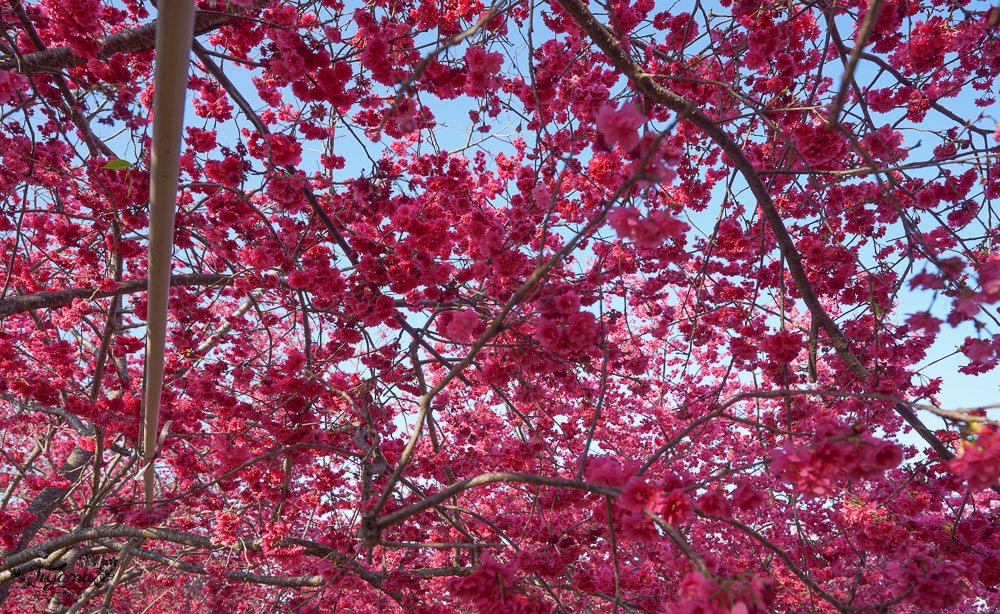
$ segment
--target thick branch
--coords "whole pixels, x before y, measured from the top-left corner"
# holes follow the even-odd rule
[[[831,129],[838,124],[841,111],[845,102],[848,91],[851,86],[859,59],[864,47],[873,31],[875,23],[881,11],[882,5],[882,0],[872,0],[869,6],[862,24],[856,37],[854,49],[846,66],[843,74],[839,91],[828,113],[827,127]]]
[[[12,315],[40,309],[49,309],[69,305],[76,299],[93,300],[141,292],[147,289],[148,279],[142,278],[122,282],[115,290],[105,291],[88,288],[78,288],[56,291],[45,291],[28,295],[12,296],[0,301],[0,319]],[[170,276],[170,286],[210,286],[228,283],[231,275],[195,273]]]
[[[11,558],[17,557],[21,553],[33,551],[34,549],[24,550],[51,515],[59,506],[73,487],[51,486],[43,489],[32,501],[26,510],[36,517],[26,528],[22,530],[15,550],[19,554],[14,554]],[[93,456],[92,452],[88,451],[77,445],[72,451],[67,459],[58,471],[59,475],[73,483],[77,481]],[[0,605],[8,598],[11,587],[12,577],[3,577],[10,574],[0,574]]]
[[[421,501],[378,518],[375,525],[380,530],[398,523],[445,501],[470,488],[493,483],[520,483],[561,488],[571,488],[618,498],[620,489],[602,485],[574,480],[523,473],[496,472],[484,474],[463,480],[436,493]]]
[[[23,74],[54,72],[84,64],[89,60],[72,53],[69,46],[61,46],[16,57],[7,57],[0,60],[0,70],[16,70]],[[134,29],[123,31],[98,40],[102,47],[97,56],[97,60],[105,60],[118,53],[129,54],[153,49],[154,44],[157,20]],[[234,17],[249,12],[253,7],[228,13],[208,11],[197,11],[195,17],[194,35],[198,36],[213,31],[226,24]]]
[[[7,581],[31,571],[33,566],[52,553],[84,542],[104,540],[110,538],[133,538],[174,543],[206,551],[262,551],[263,539],[239,539],[232,545],[216,544],[208,537],[171,529],[153,528],[144,529],[118,525],[80,529],[60,536],[8,557],[0,567],[0,581]],[[389,572],[369,571],[338,550],[319,543],[301,539],[290,538],[273,543],[271,547],[281,548],[302,547],[304,554],[324,559],[337,566],[347,568],[374,587],[379,589]],[[233,571],[228,574],[233,579],[282,586],[317,586],[323,584],[315,577],[286,578],[274,576],[263,576],[240,571]],[[440,568],[415,569],[403,572],[422,577],[440,577],[465,575],[471,570],[467,567],[444,567]],[[164,563],[167,558],[147,550],[137,550],[135,556]],[[170,566],[201,574],[204,570],[199,566],[175,565]]]

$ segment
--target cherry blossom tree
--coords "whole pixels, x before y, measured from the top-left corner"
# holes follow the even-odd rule
[[[199,0],[188,18],[177,0],[0,0],[0,263],[0,610],[7,612],[647,612],[737,614],[772,612],[993,612],[1000,606],[1000,445],[996,367],[1000,357],[1000,127],[995,99],[1000,71],[1000,9],[965,0],[637,1],[379,0],[349,6],[342,0]],[[977,407],[958,407],[942,394],[943,376],[925,367],[953,352],[984,394]]]

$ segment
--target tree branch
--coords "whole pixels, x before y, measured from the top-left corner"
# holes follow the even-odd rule
[[[868,8],[855,40],[855,45],[842,76],[840,88],[836,97],[828,112],[827,127],[831,129],[839,123],[839,117],[846,99],[847,94],[853,80],[857,65],[864,47],[873,31],[875,23],[881,11],[882,5],[882,0],[872,0]]]
[[[205,551],[263,551],[264,539],[237,539],[235,543],[227,545],[213,543],[209,537],[163,528],[140,528],[118,525],[80,529],[60,536],[9,557],[0,566],[0,582],[7,582],[33,570],[47,555],[83,542],[115,538],[139,539],[168,542],[195,548]],[[275,548],[302,547],[305,554],[325,559],[337,566],[347,568],[371,586],[380,589],[385,578],[397,571],[380,572],[368,570],[338,550],[322,544],[302,539],[288,538],[270,544]],[[319,576],[302,576],[298,577],[266,576],[240,571],[231,571],[226,573],[233,580],[293,587],[320,586],[327,582]],[[203,567],[187,563],[181,563],[173,558],[143,549],[136,549],[133,554],[137,557],[156,561],[182,570],[201,574],[206,572]],[[403,572],[420,577],[443,577],[465,575],[472,570],[467,567],[449,567],[416,569]],[[114,549],[124,548],[127,544],[104,544]]]
[[[581,481],[523,473],[497,472],[484,474],[463,480],[409,506],[379,517],[374,523],[378,531],[393,525],[433,507],[470,488],[495,483],[520,483],[561,488],[571,488],[618,498],[621,489]]]
[[[23,74],[49,73],[86,64],[88,59],[72,53],[69,46],[62,46],[26,54],[16,57],[6,57],[0,60],[0,70],[15,70]],[[159,20],[155,20],[137,28],[116,33],[100,39],[101,50],[97,54],[97,60],[106,60],[118,53],[127,54],[140,52],[152,49],[155,43],[155,31]],[[194,35],[197,36],[211,32],[227,24],[235,17],[247,14],[266,2],[257,2],[254,6],[245,8],[235,7],[233,12],[195,11]]]
[[[55,291],[45,291],[27,295],[13,296],[0,300],[0,319],[13,315],[39,309],[49,309],[69,305],[76,299],[93,300],[141,292],[147,290],[148,278],[123,281],[115,290],[104,291],[92,288],[79,288]],[[232,276],[220,274],[195,273],[174,275],[170,278],[170,286],[205,286],[224,285],[231,280]]]
[[[788,270],[804,303],[820,326],[827,334],[834,349],[856,378],[863,382],[869,378],[870,372],[854,354],[850,344],[836,323],[826,312],[812,288],[802,264],[802,257],[785,227],[779,211],[755,167],[745,156],[740,146],[713,120],[698,109],[689,101],[655,81],[631,58],[611,32],[597,20],[581,0],[556,0],[604,53],[615,67],[631,81],[635,89],[652,101],[671,109],[700,129],[720,147],[748,184],[788,266]],[[943,459],[951,459],[954,455],[920,420],[910,407],[897,403],[894,408]]]

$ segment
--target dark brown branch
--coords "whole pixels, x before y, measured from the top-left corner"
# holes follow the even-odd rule
[[[79,417],[62,407],[53,407],[41,405],[20,399],[4,393],[0,393],[0,401],[5,401],[15,405],[23,411],[34,411],[58,417],[63,419],[80,435],[89,437],[94,435],[94,429],[89,425],[84,423]]]
[[[0,581],[8,582],[12,579],[32,571],[50,554],[83,542],[104,540],[110,538],[135,538],[154,541],[163,541],[191,547],[206,551],[262,551],[263,539],[239,539],[232,545],[222,545],[213,542],[210,537],[170,529],[154,528],[144,529],[118,525],[81,529],[65,534],[33,547],[19,552],[7,558],[0,567]],[[338,550],[316,542],[291,538],[277,541],[272,547],[302,547],[305,554],[327,560],[334,565],[348,569],[375,588],[381,588],[383,580],[391,573],[368,570]],[[283,586],[318,586],[325,583],[316,576],[291,577],[265,576],[239,571],[228,572],[229,577],[236,580]],[[423,577],[441,577],[465,575],[472,571],[467,567],[443,567],[411,570],[401,572]],[[203,573],[203,567],[186,563],[178,565],[167,563],[168,558],[150,551],[136,549],[135,556],[159,562],[194,573]],[[117,545],[105,544],[113,548]]]
[[[810,588],[841,612],[885,612],[891,606],[902,601],[914,590],[912,585],[902,594],[888,601],[876,604],[866,605],[852,605],[843,603],[817,585],[804,571],[796,565],[787,552],[769,540],[760,533],[747,525],[735,519],[727,519],[712,517],[713,520],[725,523],[743,532],[770,550],[782,560],[791,572]]]
[[[70,118],[79,131],[82,138],[88,149],[91,156],[103,155],[108,158],[116,157],[109,147],[94,134],[87,119],[75,103],[74,97],[62,75],[56,75],[54,81],[63,98],[63,102],[60,106],[63,113]],[[24,9],[20,0],[10,0],[10,5],[15,14],[18,15],[22,28],[30,41],[41,53],[48,49],[38,34],[30,17]]]
[[[48,309],[68,305],[77,299],[92,300],[142,292],[146,290],[148,280],[143,278],[124,281],[117,289],[106,291],[88,288],[79,288],[56,291],[48,291],[9,297],[0,301],[0,319],[11,315],[39,309]],[[226,284],[232,278],[228,275],[195,273],[171,276],[171,286],[210,286]]]
[[[55,72],[85,64],[89,60],[72,53],[69,46],[61,46],[16,57],[7,57],[0,60],[0,70],[16,70],[23,74]],[[134,53],[153,49],[157,20],[134,29],[123,31],[98,40],[102,47],[97,56],[97,60],[105,60],[118,53]],[[195,15],[195,27],[194,32],[196,36],[211,32],[228,23],[232,18],[253,11],[254,7],[229,13],[206,11],[197,11]]]
[[[831,129],[839,123],[839,117],[846,99],[847,94],[853,80],[857,65],[864,47],[873,31],[875,23],[881,11],[882,5],[882,0],[873,0],[870,4],[856,38],[855,45],[843,74],[839,91],[829,111],[827,121],[827,127]]]
[[[800,568],[796,564],[786,552],[758,532],[746,525],[736,520],[716,519],[726,523],[738,529],[751,537],[769,549],[783,561],[789,570],[813,591],[839,611],[844,612],[850,609],[822,588]]]
[[[35,518],[21,533],[13,557],[17,557],[20,553],[32,551],[25,549],[50,516],[60,505],[72,487],[51,486],[44,489],[32,500],[27,509],[28,513],[33,514]],[[59,475],[73,483],[77,481],[94,455],[77,444],[58,471]],[[12,577],[4,578],[4,574],[0,574],[0,605],[8,598],[11,587]]]
[[[484,474],[463,480],[436,493],[423,500],[380,517],[374,523],[378,531],[403,521],[453,497],[467,489],[493,483],[520,483],[561,488],[571,488],[618,498],[621,489],[581,481],[523,473],[496,472]]]

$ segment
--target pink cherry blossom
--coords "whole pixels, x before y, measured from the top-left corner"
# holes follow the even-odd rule
[[[954,473],[967,482],[972,489],[982,489],[994,484],[1000,479],[1000,436],[996,430],[990,429],[979,434],[974,441],[963,443],[957,457],[950,461],[949,466]]]
[[[388,614],[612,612],[723,614],[878,612],[959,614],[1000,610],[1000,438],[995,379],[1000,362],[1000,168],[994,106],[1000,75],[999,9],[986,3],[720,0],[698,9],[651,0],[520,2],[397,0],[390,2],[205,0],[171,5],[133,0],[13,0],[3,4],[0,91],[0,612],[267,612]]]
[[[647,118],[640,113],[635,102],[626,101],[617,109],[609,103],[602,106],[595,116],[597,129],[609,145],[619,144],[625,152],[634,149],[639,143],[638,129],[646,122]]]

